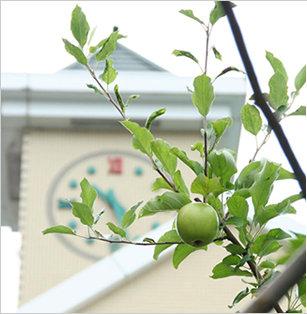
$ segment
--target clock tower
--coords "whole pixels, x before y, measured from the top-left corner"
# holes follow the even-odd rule
[[[99,96],[91,93],[85,86],[91,81],[89,75],[75,63],[54,75],[33,74],[25,76],[16,74],[6,76],[3,88],[3,116],[4,148],[8,154],[13,146],[18,155],[21,150],[20,185],[19,178],[7,173],[12,157],[3,165],[4,175],[7,179],[3,195],[5,203],[4,210],[5,221],[11,221],[15,228],[17,215],[12,215],[16,200],[10,198],[11,192],[19,185],[19,229],[22,234],[20,291],[20,304],[23,304],[104,258],[117,252],[122,248],[118,245],[113,245],[61,235],[43,237],[41,231],[49,226],[57,224],[67,225],[81,233],[86,234],[86,230],[71,213],[69,201],[79,198],[80,192],[79,182],[85,177],[96,187],[98,198],[94,206],[97,212],[102,212],[101,233],[108,233],[104,226],[107,221],[119,223],[125,211],[139,201],[146,201],[156,195],[150,187],[157,176],[148,160],[132,147],[130,134],[119,125],[117,112]],[[140,98],[127,109],[129,117],[143,125],[150,113],[162,107],[166,107],[167,113],[155,122],[152,131],[156,137],[163,137],[173,146],[177,146],[185,150],[191,158],[198,159],[197,153],[191,151],[190,145],[200,139],[199,131],[202,122],[191,102],[190,96],[186,89],[191,83],[192,79],[175,76],[123,46],[119,45],[114,57],[114,63],[119,72],[118,81],[124,99],[132,94],[140,94]],[[222,78],[216,84],[216,97],[209,120],[232,116],[234,123],[220,144],[237,151],[240,127],[238,122],[240,104],[244,103],[245,83],[239,78],[229,80]],[[162,213],[157,215],[140,219],[129,228],[129,238],[134,240],[174,219],[173,213]],[[193,180],[193,174],[188,168],[178,165],[188,184]],[[11,143],[17,143],[17,148]]]

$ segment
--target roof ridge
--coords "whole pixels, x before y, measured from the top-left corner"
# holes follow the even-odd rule
[[[121,44],[118,43],[115,51],[112,58],[116,69],[120,71],[149,71],[168,72],[168,71],[156,64],[134,51]],[[79,70],[84,68],[76,62],[75,62],[59,71],[68,70]],[[94,56],[90,56],[90,64],[97,64]],[[98,70],[104,70],[104,62],[100,62],[98,66]]]

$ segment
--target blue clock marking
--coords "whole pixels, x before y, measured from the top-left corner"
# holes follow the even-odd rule
[[[95,241],[94,239],[85,239],[85,243],[89,245],[93,244]]]
[[[149,161],[137,154],[124,151],[113,150],[109,151],[102,151],[98,150],[81,156],[71,162],[57,173],[52,181],[47,194],[47,217],[50,225],[62,224],[57,220],[61,218],[62,212],[71,210],[70,201],[78,200],[75,194],[79,188],[79,179],[75,176],[74,167],[81,165],[83,163],[84,174],[93,177],[98,173],[100,168],[96,167],[96,158],[107,158],[111,156],[127,156],[136,160],[137,162],[136,166],[131,169],[131,175],[136,176],[140,175],[140,178],[144,178],[141,175],[141,171],[135,169],[139,167],[143,169],[143,175],[146,169],[142,164],[150,166]],[[98,189],[100,193],[99,198],[109,205],[114,213],[115,222],[121,221],[124,213],[125,213],[125,209],[121,202],[117,198],[115,194],[116,190]],[[90,250],[89,246],[87,250],[84,247],[74,243],[70,238],[59,235],[58,239],[65,247],[87,259],[96,261],[102,257],[100,252]],[[66,174],[69,175],[68,180],[64,183],[67,188],[71,190],[72,198],[67,199],[57,194],[60,190],[60,183],[66,178]],[[112,244],[110,250],[114,251],[120,246],[117,244]],[[65,223],[71,227],[76,227],[68,218]],[[75,219],[77,226],[77,230],[80,226],[79,221]],[[77,187],[75,187],[74,178],[77,182]],[[84,242],[85,247],[86,242]]]
[[[144,172],[143,168],[139,166],[134,169],[134,174],[137,176],[142,176]]]
[[[77,226],[78,226],[76,221],[74,220],[70,220],[68,223],[68,225],[70,228],[75,230],[76,228],[77,230]]]
[[[78,183],[77,180],[74,179],[69,182],[69,187],[72,189],[76,189],[78,187]]]
[[[106,192],[94,185],[95,190],[96,189],[98,197],[107,203],[114,211],[114,213],[116,217],[117,222],[120,223],[124,214],[125,214],[125,208],[121,205],[114,192],[113,189],[110,189]]]
[[[113,243],[111,244],[110,245],[110,251],[113,252],[118,251],[116,250],[120,249],[121,245],[118,243]]]
[[[89,166],[87,169],[87,173],[90,175],[92,175],[96,173],[96,168],[93,166]]]
[[[157,228],[161,225],[160,224],[159,222],[154,222],[153,224],[152,222],[151,228],[152,230]]]
[[[58,208],[61,209],[71,209],[71,206],[69,201],[65,199],[58,199]]]

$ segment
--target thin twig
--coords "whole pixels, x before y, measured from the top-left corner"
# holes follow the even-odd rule
[[[272,130],[270,129],[267,133],[263,140],[259,146],[257,145],[256,151],[255,152],[251,160],[250,161],[250,162],[254,161],[257,155],[261,149],[267,142],[268,141]]]
[[[126,120],[126,118],[125,114],[120,108],[116,102],[114,100],[111,95],[103,86],[98,79],[95,73],[90,67],[91,66],[87,66],[87,68],[92,77],[96,82],[99,86],[103,92],[105,96],[114,106],[120,114],[122,117],[122,118]]]
[[[210,33],[211,31],[209,26],[209,24],[205,30],[206,31],[206,35],[205,52],[205,57],[204,74],[208,73],[207,72],[208,66],[208,59],[209,47],[209,43]]]
[[[169,241],[157,242],[153,240],[154,241],[149,242],[145,242],[131,241],[126,239],[116,240],[109,239],[102,237],[96,237],[90,236],[88,237],[77,234],[74,235],[76,236],[85,239],[90,239],[105,242],[113,244],[127,244],[139,246],[148,246],[167,245],[175,245],[184,244],[184,242],[182,241]],[[225,237],[218,237],[220,238],[216,238],[213,242],[224,240],[227,238]]]
[[[87,68],[92,77],[96,82],[101,89],[103,93],[104,96],[110,101],[120,114],[122,117],[122,118],[126,120],[127,118],[125,114],[121,109],[119,105],[115,102],[108,90],[106,90],[98,79],[93,69],[88,65],[87,64]],[[170,185],[175,192],[178,192],[178,190],[173,182],[167,178],[165,174],[161,171],[153,159],[154,158],[150,158],[151,161],[154,167],[154,168],[166,182],[166,183]]]
[[[158,166],[153,158],[151,157],[150,159],[154,167],[154,168],[165,181],[175,192],[178,192],[178,190],[173,182],[168,178],[167,177],[163,172]]]

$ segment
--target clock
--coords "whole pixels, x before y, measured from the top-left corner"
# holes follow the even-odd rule
[[[47,196],[47,217],[49,225],[56,225],[60,224],[69,226],[80,234],[87,235],[88,231],[86,226],[84,226],[80,223],[79,219],[73,216],[70,205],[70,201],[76,200],[80,200],[80,188],[79,183],[85,176],[95,188],[97,192],[97,199],[94,205],[94,210],[96,214],[104,210],[100,220],[97,224],[97,230],[103,234],[111,234],[111,231],[107,228],[106,223],[110,221],[118,225],[120,225],[124,213],[133,205],[142,199],[145,202],[155,195],[151,191],[151,185],[156,175],[149,161],[144,157],[129,151],[116,151],[102,150],[83,155],[77,159],[72,161],[57,173],[50,186]],[[120,244],[111,244],[90,239],[82,239],[65,235],[56,235],[60,242],[69,250],[87,259],[93,260],[97,260],[115,251],[121,247]],[[143,235],[173,217],[173,213],[164,213],[153,216],[142,218],[134,223],[127,232],[129,239],[134,240],[142,240]]]

